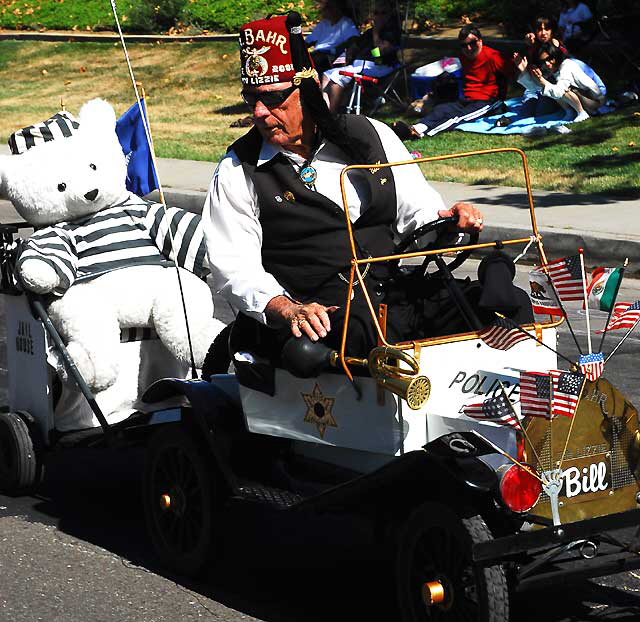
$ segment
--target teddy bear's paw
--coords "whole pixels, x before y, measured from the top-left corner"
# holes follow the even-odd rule
[[[58,275],[52,266],[45,262],[39,259],[27,259],[20,265],[19,272],[21,280],[28,290],[41,294],[48,293],[54,290],[60,283]]]
[[[75,364],[78,370],[92,391],[98,392],[108,388],[114,384],[117,378],[118,372],[118,367],[116,363],[111,364],[102,357],[91,356],[87,350],[78,342],[71,342],[67,345],[67,349]]]

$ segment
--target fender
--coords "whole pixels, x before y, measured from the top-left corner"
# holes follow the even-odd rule
[[[182,421],[193,428],[196,441],[206,445],[210,455],[218,468],[230,492],[235,494],[238,489],[237,479],[230,468],[225,456],[224,445],[218,437],[226,435],[221,422],[241,421],[242,412],[237,383],[233,375],[225,374],[212,377],[212,381],[167,378],[158,380],[147,389],[142,397],[143,402],[151,403],[179,395],[186,396],[192,408],[182,412]]]
[[[145,392],[142,397],[142,401],[149,403],[160,401],[179,395],[186,396],[194,410],[203,415],[211,413],[213,409],[232,410],[241,413],[241,405],[237,382],[232,374],[220,374],[212,377],[212,381],[165,378],[154,382]]]
[[[344,483],[313,497],[301,501],[296,507],[325,512],[349,509],[359,511],[368,509],[375,510],[381,505],[398,508],[414,506],[416,500],[440,499],[445,502],[464,506],[470,497],[485,496],[492,494],[497,485],[497,476],[493,470],[475,456],[446,456],[424,450],[410,452],[393,460],[377,470]]]

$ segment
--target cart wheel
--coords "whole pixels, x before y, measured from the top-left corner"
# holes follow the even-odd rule
[[[14,495],[25,494],[38,483],[40,470],[29,431],[25,421],[16,413],[0,413],[0,490],[5,493]]]
[[[446,506],[438,504],[426,504],[419,507],[409,518],[400,530],[396,557],[396,570],[399,603],[403,622],[421,622],[430,620],[446,622],[507,622],[509,618],[508,589],[504,571],[499,565],[487,568],[474,567],[471,558],[472,544],[492,539],[492,535],[480,516],[462,519]]]
[[[146,524],[154,548],[162,563],[182,575],[195,576],[202,570],[212,555],[215,538],[214,530],[215,496],[213,472],[202,452],[187,430],[181,425],[172,425],[156,431],[149,444],[143,482],[143,496]]]

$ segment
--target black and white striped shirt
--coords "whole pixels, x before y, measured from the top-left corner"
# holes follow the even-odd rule
[[[16,266],[19,278],[21,265],[25,260],[36,258],[49,264],[60,277],[60,285],[53,293],[61,296],[73,283],[89,280],[111,271],[135,265],[174,265],[171,249],[170,230],[173,236],[177,264],[201,277],[207,274],[206,253],[200,216],[175,207],[164,209],[162,205],[130,195],[127,200],[76,221],[60,223],[37,230],[32,236],[21,243]]]

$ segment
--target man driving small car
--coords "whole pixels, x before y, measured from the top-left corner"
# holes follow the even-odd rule
[[[346,197],[359,257],[391,255],[395,240],[440,217],[456,216],[459,231],[482,231],[483,221],[481,211],[463,201],[447,209],[438,193],[428,184],[416,164],[380,169],[378,164],[412,159],[410,154],[388,126],[363,116],[330,114],[322,94],[301,31],[300,16],[293,12],[244,24],[240,33],[242,96],[252,113],[254,128],[231,145],[214,174],[203,211],[206,239],[215,287],[235,308],[286,335],[307,336],[314,341],[321,339],[333,348],[340,343],[351,257],[339,180],[342,168],[349,164],[371,164],[372,168],[352,171],[345,180]],[[390,341],[419,337],[421,319],[410,300],[389,294],[389,268],[379,262],[363,269],[365,282],[374,306],[388,301],[387,335]],[[357,283],[352,300],[347,349],[352,355],[367,355],[376,338],[361,288]]]

